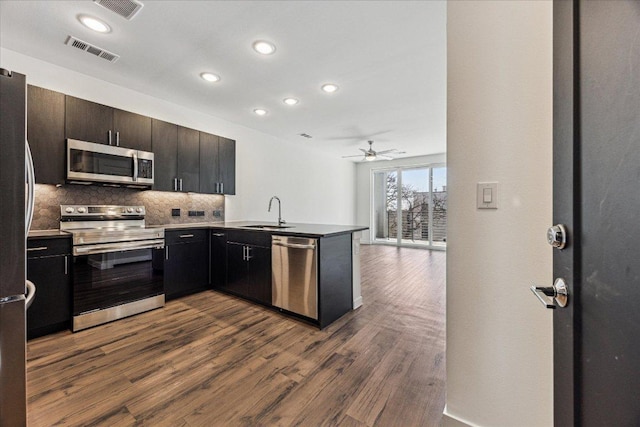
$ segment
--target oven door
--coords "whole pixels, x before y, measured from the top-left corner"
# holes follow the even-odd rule
[[[140,167],[134,160],[137,156],[137,151],[124,148],[69,139],[67,139],[67,181],[95,182],[123,184],[133,184],[136,170]]]
[[[74,255],[73,272],[73,331],[79,330],[102,323],[124,317],[164,305],[164,291],[162,270],[153,269],[152,256],[152,248],[120,250],[111,250],[106,252],[91,253],[86,255]],[[163,243],[152,247],[163,247]]]

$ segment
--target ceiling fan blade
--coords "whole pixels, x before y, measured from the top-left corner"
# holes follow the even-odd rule
[[[377,158],[379,158],[387,160],[393,160],[396,158],[392,157],[386,155],[382,155],[378,154]]]
[[[389,150],[377,151],[378,155],[379,154],[394,153],[396,153],[399,151],[396,149],[387,149]]]
[[[368,151],[364,149],[360,148],[359,149],[359,150],[366,154]]]
[[[347,158],[358,157],[362,157],[361,153],[356,155],[342,156],[342,158]]]

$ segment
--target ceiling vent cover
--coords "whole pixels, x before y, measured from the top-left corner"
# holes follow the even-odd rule
[[[89,53],[100,58],[107,60],[110,62],[115,62],[119,59],[119,55],[110,52],[89,43],[80,40],[72,36],[68,36],[66,44],[73,47]]]
[[[143,5],[142,3],[136,0],[94,0],[95,3],[129,20],[133,19],[136,14],[142,9]]]

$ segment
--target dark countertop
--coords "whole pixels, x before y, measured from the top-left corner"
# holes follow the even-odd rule
[[[226,222],[211,222],[189,223],[158,225],[148,225],[149,228],[163,228],[166,230],[174,230],[200,228],[225,229],[235,229],[249,231],[257,231],[286,236],[299,236],[324,237],[343,234],[347,234],[368,229],[366,226],[352,225],[311,224],[289,223],[283,225],[287,228],[275,228],[277,223],[273,222],[257,221],[230,221]],[[49,230],[33,230],[29,232],[29,238],[55,238],[70,237],[72,234],[56,229]],[[247,227],[251,225],[264,225],[274,227],[274,228],[263,228]]]
[[[350,225],[314,224],[288,223],[284,224],[285,228],[277,228],[277,222],[259,221],[228,221],[226,222],[209,222],[180,224],[152,225],[148,227],[164,227],[166,230],[192,228],[208,228],[249,230],[265,232],[273,234],[288,236],[301,236],[324,237],[342,234],[347,234],[368,229],[368,226]],[[262,228],[248,227],[251,225],[264,225],[273,227],[275,228]]]
[[[52,238],[71,237],[71,234],[64,231],[60,231],[59,229],[51,229],[47,230],[31,230],[28,235],[28,238]]]

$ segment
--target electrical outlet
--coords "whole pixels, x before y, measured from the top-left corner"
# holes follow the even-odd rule
[[[179,217],[181,214],[181,210],[178,208],[175,208],[171,209],[171,216],[174,217]]]
[[[188,216],[190,217],[197,216],[197,211],[191,210],[188,211]]]
[[[220,218],[222,213],[220,210],[214,210],[213,213],[213,217],[218,218]]]

